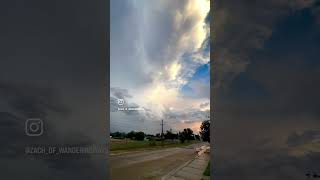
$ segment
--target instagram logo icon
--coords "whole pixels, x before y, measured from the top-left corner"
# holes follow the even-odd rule
[[[25,123],[25,131],[26,135],[31,136],[41,136],[43,133],[43,121],[41,119],[37,118],[30,118],[32,119],[27,119]]]

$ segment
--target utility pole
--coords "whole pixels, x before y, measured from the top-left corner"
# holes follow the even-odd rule
[[[164,124],[162,119],[162,123],[160,124],[162,128],[161,137],[162,141],[163,140],[163,136],[164,136],[163,132],[163,128]]]
[[[160,124],[162,128],[161,135],[161,146],[163,146],[164,140],[163,136],[164,138],[163,129],[163,125],[164,127],[163,119],[161,123],[162,124]]]

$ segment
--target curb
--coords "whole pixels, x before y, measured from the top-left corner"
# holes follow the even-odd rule
[[[177,168],[171,171],[167,174],[166,175],[161,177],[161,180],[165,180],[169,178],[173,175],[178,171],[189,164],[197,158],[195,157],[193,158]]]

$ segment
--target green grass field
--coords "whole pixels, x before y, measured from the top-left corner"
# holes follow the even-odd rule
[[[189,145],[199,142],[199,141],[192,140],[194,141],[185,141],[183,144],[179,142],[165,141],[163,143],[160,141],[144,141],[126,140],[111,140],[110,149],[110,151],[127,150],[132,150],[151,149],[155,149],[173,147],[180,147]]]
[[[206,169],[203,174],[205,176],[210,176],[210,162],[209,162],[206,168]]]

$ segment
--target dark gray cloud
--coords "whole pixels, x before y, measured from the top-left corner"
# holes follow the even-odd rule
[[[319,130],[319,85],[319,64],[316,60],[319,55],[319,27],[316,23],[316,17],[313,12],[316,8],[315,1],[263,1],[255,2],[243,0],[235,2],[227,1],[216,1],[213,12],[214,16],[213,23],[214,30],[213,47],[213,61],[212,80],[215,87],[210,91],[213,95],[215,129],[213,134],[214,138],[214,153],[215,163],[214,167],[217,179],[239,179],[243,180],[260,179],[305,179],[305,174],[308,170],[319,172],[319,148],[315,145],[317,141],[316,135]]]
[[[110,111],[113,112],[118,112],[118,108],[123,108],[121,107],[128,108],[144,108],[137,104],[133,102],[130,102],[128,99],[133,97],[129,92],[127,89],[124,89],[115,87],[111,87],[110,90],[110,95],[111,93],[110,100]],[[128,115],[136,114],[140,114],[139,113],[138,111],[132,111],[128,110],[130,111],[120,111]],[[124,100],[124,104],[123,105],[119,105],[118,102],[119,99],[123,99]]]
[[[0,95],[4,101],[5,98],[8,103],[15,111],[15,113],[19,113],[25,117],[46,117],[48,111],[59,113],[65,115],[67,115],[70,111],[61,101],[59,96],[57,90],[53,88],[43,87],[38,87],[34,85],[26,84],[17,84],[1,83],[0,81]]]
[[[106,74],[107,63],[106,58],[106,48],[102,47],[106,42],[106,33],[104,25],[107,19],[105,13],[106,6],[102,1],[93,3],[89,1],[41,1],[37,0],[25,2],[12,0],[8,1],[3,0],[0,6],[0,17],[1,25],[0,34],[1,61],[0,72],[0,130],[1,138],[0,159],[1,179],[49,179],[92,179],[92,175],[99,179],[106,179],[106,162],[104,157],[99,157],[95,159],[91,156],[58,158],[47,157],[43,158],[26,155],[23,149],[28,145],[47,144],[54,144],[58,146],[64,144],[88,144],[99,143],[104,144],[106,140],[106,104],[105,85],[107,81]],[[41,137],[30,137],[25,134],[25,122],[27,117],[38,117],[43,118],[45,130]]]
[[[122,131],[128,132],[133,130],[138,131],[143,131],[148,133],[152,133],[156,132],[155,127],[154,120],[158,120],[160,118],[153,114],[154,113],[150,109],[143,107],[129,99],[133,97],[127,89],[118,88],[110,87],[110,110],[111,114],[110,123],[110,128],[112,132],[119,131],[124,132]],[[117,108],[139,108],[142,110],[120,110]],[[124,105],[118,105],[118,99],[124,99]],[[157,125],[158,127],[158,122]]]
[[[215,1],[214,6],[213,35],[211,36],[214,42],[213,44],[214,48],[214,61],[213,61],[216,72],[214,72],[215,86],[223,86],[223,84],[228,83],[232,80],[239,74],[245,71],[252,58],[251,52],[252,53],[262,48],[267,40],[272,36],[274,26],[281,20],[292,13],[311,6],[314,4],[315,0],[296,0],[292,1],[288,0],[280,0],[260,1],[259,3],[255,3],[249,0],[236,1],[238,2],[228,1]]]
[[[112,112],[116,112],[118,109],[118,105],[119,107],[118,103],[117,99],[118,101],[118,99],[114,97],[111,97],[110,95],[110,111]]]
[[[119,99],[124,99],[133,97],[129,94],[129,93],[127,89],[123,89],[115,87],[111,87],[110,89],[110,93],[114,96]]]
[[[320,139],[320,130],[306,130],[305,132],[299,133],[295,132],[290,135],[287,140],[287,144],[290,146],[297,146],[314,142],[315,141],[319,141]]]
[[[315,172],[319,171],[318,161],[320,160],[320,152],[308,152],[302,156],[298,156],[290,155],[289,149],[284,147],[282,148],[272,146],[272,140],[268,139],[263,139],[258,141],[248,141],[252,144],[248,145],[248,149],[246,149],[239,151],[239,149],[234,149],[235,153],[227,159],[223,158],[220,160],[221,156],[216,156],[216,166],[214,167],[216,175],[222,179],[237,179],[241,180],[250,179],[261,179],[265,180],[274,179],[292,179],[297,180],[305,178],[305,173]],[[301,143],[307,144],[307,142],[303,142]],[[256,148],[251,148],[254,146]]]
[[[62,142],[57,133],[57,129],[51,126],[53,124],[47,116],[51,113],[58,113],[60,118],[67,116],[70,112],[59,99],[60,97],[54,89],[50,88],[42,88],[28,84],[19,85],[15,84],[1,83],[0,96],[3,104],[7,104],[7,108],[3,109],[9,112],[0,112],[0,142],[2,145],[0,151],[1,162],[0,167],[7,170],[4,176],[9,175],[14,179],[28,174],[24,179],[33,179],[39,176],[51,178],[55,178],[58,176],[62,179],[69,178],[69,176],[77,177],[73,173],[79,169],[85,168],[77,178],[82,179],[87,179],[86,174],[92,173],[93,169],[97,174],[99,170],[94,167],[96,164],[91,159],[90,155],[86,154],[80,156],[74,155],[59,155],[55,157],[48,155],[31,155],[25,154],[25,148],[33,146],[54,146],[61,147],[65,145],[91,145],[92,141],[86,136],[80,132],[70,133]],[[31,137],[26,135],[25,130],[26,128],[25,123],[28,118],[41,118],[44,122],[44,134],[39,137]],[[17,172],[18,171],[20,175],[11,175]],[[7,163],[4,168],[3,163]]]

